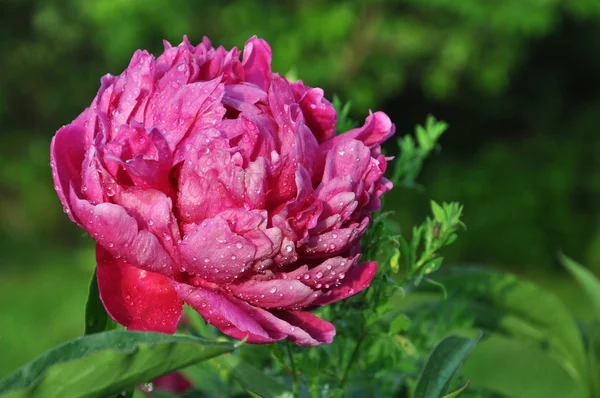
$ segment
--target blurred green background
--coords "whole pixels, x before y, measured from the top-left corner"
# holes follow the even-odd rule
[[[119,74],[126,66],[134,50],[142,47],[158,55],[164,38],[177,45],[186,33],[194,43],[207,34],[215,45],[242,47],[246,39],[255,34],[269,41],[273,49],[275,71],[292,74],[313,85],[352,101],[352,116],[362,121],[368,109],[386,111],[396,123],[398,134],[408,133],[430,113],[449,123],[450,129],[441,140],[442,151],[427,162],[417,190],[395,190],[385,202],[405,228],[420,222],[427,212],[430,198],[440,201],[458,200],[464,204],[467,230],[445,254],[449,263],[483,263],[511,271],[551,287],[562,296],[575,313],[585,316],[587,310],[579,305],[581,294],[560,269],[554,254],[560,249],[600,272],[600,140],[596,138],[600,119],[600,0],[427,0],[335,1],[51,0],[3,0],[0,4],[0,322],[0,377],[52,345],[82,333],[83,305],[93,264],[93,242],[66,218],[53,190],[49,164],[49,142],[56,130],[76,117],[92,101],[104,73]],[[386,150],[392,155],[397,147],[391,141]]]

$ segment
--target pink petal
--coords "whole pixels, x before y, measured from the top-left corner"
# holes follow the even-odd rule
[[[156,93],[152,101],[153,108],[147,114],[146,125],[156,127],[165,133],[165,138],[173,149],[184,137],[189,130],[195,131],[204,126],[210,126],[221,120],[226,110],[221,103],[224,90],[219,78],[210,81],[188,84],[180,88],[171,96],[162,93],[165,99],[161,99],[161,94]]]
[[[124,208],[118,205],[109,203],[103,203],[95,206],[87,201],[78,198],[72,188],[70,199],[75,214],[80,221],[83,228],[103,247],[115,257],[120,257],[134,266],[147,271],[156,272],[166,275],[172,275],[174,271],[174,262],[156,237],[147,229],[139,229],[136,219],[128,215]]]
[[[71,184],[79,191],[81,187],[81,179],[80,175],[86,150],[86,145],[84,131],[83,127],[76,124],[70,124],[58,130],[51,143],[50,153],[52,173],[56,191],[67,214],[73,222],[77,222],[72,213],[70,202],[67,200]]]
[[[193,273],[210,282],[221,283],[232,282],[250,268],[256,252],[255,246],[243,237],[232,232],[227,221],[220,218],[212,218],[204,220],[200,225],[191,228],[179,246],[181,254],[188,266],[188,271]]]
[[[240,340],[247,337],[247,342],[251,344],[271,343],[285,338],[299,345],[314,346],[331,342],[335,332],[333,325],[309,313],[298,311],[273,310],[272,312],[251,305],[234,297],[225,297],[201,288],[197,288],[184,284],[174,283],[176,289],[185,302],[192,306],[208,323],[212,324],[227,335]]]
[[[98,285],[101,299],[109,315],[117,322],[132,330],[153,331],[171,334],[175,332],[182,312],[182,302],[166,276],[139,269],[129,264],[125,261],[114,257],[98,244],[96,250],[98,269],[97,273]]]
[[[170,198],[160,191],[149,189],[144,190],[136,187],[132,187],[115,197],[118,204],[124,207],[129,215],[133,216],[136,220],[139,227],[146,229],[156,236],[161,243],[173,258],[177,258],[178,253],[176,242],[181,240],[180,233],[176,219],[172,211],[172,203]]]
[[[256,344],[261,343],[270,343],[285,338],[285,334],[275,329],[266,329],[260,324],[261,316],[256,316],[266,311],[253,307],[242,301],[232,298],[229,299],[205,289],[175,282],[172,282],[179,295],[185,302],[191,306],[209,323],[213,325],[224,333],[236,339],[240,340],[248,337],[248,343]]]
[[[330,287],[324,285],[333,285],[341,282],[350,268],[354,266],[358,261],[359,255],[357,255],[352,258],[336,257],[330,258],[318,265],[312,268],[302,276],[299,280],[303,283],[315,289],[326,288]]]
[[[346,298],[354,295],[367,288],[375,275],[377,268],[377,262],[368,262],[357,266],[356,266],[347,272],[343,281],[338,287],[333,288],[328,295],[323,295],[314,302],[315,305],[326,305]]]
[[[154,387],[160,390],[173,393],[184,393],[189,390],[193,388],[193,386],[189,380],[180,372],[174,372],[155,379],[152,381]]]
[[[272,55],[270,46],[267,42],[254,36],[247,41],[244,48],[242,65],[244,72],[245,80],[255,84],[266,92],[269,87],[269,81],[271,73],[271,61]]]
[[[321,145],[321,150],[330,150],[341,142],[351,139],[359,140],[364,143],[367,147],[372,148],[384,142],[394,134],[395,130],[395,126],[394,125],[386,114],[382,112],[377,112],[373,113],[370,113],[362,127],[356,128],[337,136],[333,137],[327,141],[323,142]]]
[[[313,290],[298,280],[282,279],[272,279],[265,281],[250,280],[241,284],[230,286],[232,291],[235,296],[245,301],[250,302],[262,308],[295,308],[304,307],[314,301]]]
[[[307,90],[299,101],[306,123],[318,141],[322,142],[326,141],[335,135],[336,130],[337,114],[334,107],[328,100],[324,98],[324,93],[322,89],[318,88],[311,88]]]
[[[235,109],[242,111],[244,110],[244,104],[254,104],[260,101],[266,102],[267,97],[267,93],[259,87],[248,83],[243,83],[241,84],[234,84],[225,86],[225,93],[223,99],[223,103]]]
[[[361,142],[356,140],[351,139],[340,142],[327,154],[324,172],[321,185],[327,184],[335,178],[346,175],[350,175],[354,183],[361,181],[364,174],[371,161],[371,154],[369,149]]]
[[[328,344],[332,342],[336,332],[335,327],[330,323],[306,311],[277,311],[276,316],[289,323],[293,327],[303,331],[311,338],[307,338],[302,334],[291,334],[287,339],[299,345],[310,346],[314,346],[322,344]]]
[[[333,230],[310,237],[307,242],[298,248],[298,252],[306,257],[313,258],[318,258],[329,257],[343,252],[349,249],[365,232],[369,222],[369,218],[365,217],[361,222],[347,227]]]
[[[115,93],[119,93],[115,109],[106,109],[106,113],[110,111],[109,115],[113,129],[111,139],[119,127],[124,124],[128,124],[132,115],[135,111],[153,91],[155,69],[154,71],[155,62],[154,57],[145,51],[138,50],[134,54],[127,68],[118,78],[113,84]]]

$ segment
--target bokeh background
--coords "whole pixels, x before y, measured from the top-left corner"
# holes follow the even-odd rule
[[[502,268],[556,290],[579,316],[587,316],[580,293],[556,262],[556,250],[563,250],[600,274],[600,91],[600,2],[596,0],[461,0],[299,1],[89,0],[1,0],[0,5],[0,358],[0,377],[52,346],[81,333],[87,282],[94,265],[92,241],[65,216],[53,190],[49,162],[49,143],[56,129],[70,122],[92,101],[103,73],[118,74],[126,67],[133,51],[142,47],[158,55],[164,38],[177,45],[185,34],[195,43],[207,34],[215,45],[242,46],[247,38],[256,34],[272,43],[274,70],[300,78],[309,85],[324,87],[329,98],[334,94],[352,101],[352,116],[361,121],[369,109],[384,109],[396,123],[398,135],[410,132],[431,113],[451,126],[441,141],[442,151],[428,160],[416,190],[395,190],[385,202],[405,228],[422,221],[430,200],[463,202],[468,229],[446,253],[447,263],[477,263]],[[385,149],[392,155],[396,149],[394,141]]]

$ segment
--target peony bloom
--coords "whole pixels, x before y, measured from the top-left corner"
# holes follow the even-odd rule
[[[347,298],[369,286],[377,267],[374,262],[359,263],[359,240],[370,222],[370,214],[380,207],[380,196],[392,186],[383,176],[387,161],[380,151],[380,144],[394,133],[394,126],[383,112],[370,113],[363,126],[335,136],[336,113],[319,88],[310,88],[300,81],[293,83],[271,71],[271,49],[265,41],[253,37],[245,45],[241,61],[239,49],[212,48],[207,38],[195,47],[186,40],[176,48],[166,43],[164,52],[156,59],[145,51],[137,51],[121,76],[104,75],[96,99],[79,117],[56,133],[51,145],[51,163],[56,190],[69,218],[87,231],[97,242],[97,275],[101,298],[111,318],[130,329],[174,333],[182,313],[183,302],[191,306],[209,323],[231,337],[254,343],[267,343],[287,339],[302,346],[332,342],[335,327],[305,310]]]

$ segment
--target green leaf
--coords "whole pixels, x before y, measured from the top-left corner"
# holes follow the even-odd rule
[[[462,387],[455,391],[444,396],[443,398],[455,398],[459,396],[468,386],[470,384],[470,380],[468,380]]]
[[[399,333],[400,332],[408,330],[410,328],[411,322],[410,318],[403,314],[400,314],[390,323],[389,332],[390,335],[394,335]]]
[[[525,338],[547,346],[548,355],[554,356],[569,374],[584,388],[589,388],[590,384],[588,360],[578,325],[564,304],[556,295],[529,282],[520,280],[514,276],[476,267],[458,267],[451,269],[446,269],[430,276],[446,287],[449,300],[467,300],[478,306],[485,306],[485,310],[476,315],[482,317],[478,320],[486,322],[485,328],[500,331],[519,338]],[[433,287],[423,284],[420,291],[433,291]]]
[[[188,366],[233,350],[237,346],[227,343],[217,343],[196,337],[181,335],[171,335],[149,332],[134,332],[119,330],[114,330],[81,337],[63,344],[48,351],[0,381],[0,394],[1,398],[34,397],[52,398],[99,397],[115,395],[134,386],[181,368]]]
[[[89,284],[88,295],[85,310],[85,335],[88,335],[113,329],[116,327],[116,323],[109,317],[100,298],[97,280],[97,270],[95,269]]]
[[[414,398],[437,398],[442,397],[449,385],[452,378],[475,346],[479,338],[474,339],[452,335],[446,337],[439,342],[428,357],[415,389]]]
[[[290,398],[294,395],[287,387],[258,369],[244,361],[239,356],[231,355],[227,355],[214,359],[229,370],[233,376],[240,384],[248,392],[264,398]]]
[[[431,203],[431,209],[434,216],[435,220],[441,223],[445,222],[446,220],[446,213],[442,207],[436,202],[432,200]]]
[[[479,343],[463,366],[461,372],[467,375],[471,380],[471,388],[489,391],[507,397],[548,398],[586,398],[590,396],[568,373],[558,359],[553,358],[533,341],[519,340],[497,335],[493,335]]]
[[[591,271],[581,265],[570,258],[561,253],[559,256],[561,262],[580,285],[586,293],[599,317],[600,317],[600,282]]]

